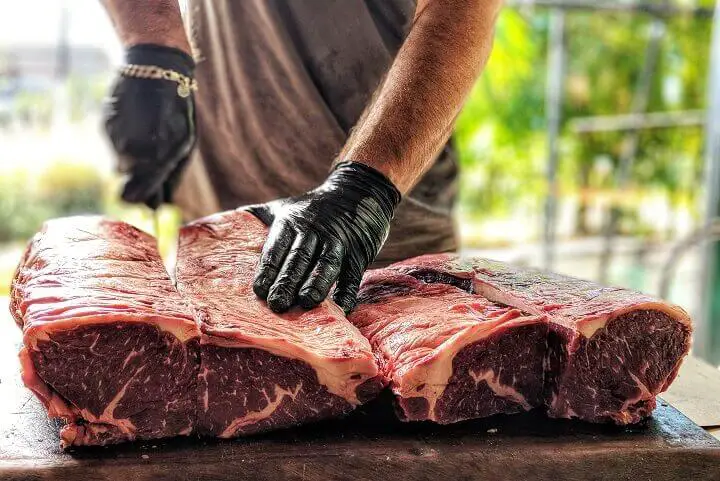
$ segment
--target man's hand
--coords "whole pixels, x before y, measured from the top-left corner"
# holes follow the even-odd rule
[[[495,21],[503,0],[417,0],[415,16],[411,28],[390,69],[374,95],[339,156],[362,162],[384,173],[404,195],[408,193],[434,162],[453,131],[454,122],[467,96],[483,68],[491,51]]]
[[[105,110],[105,128],[118,156],[118,170],[128,176],[121,195],[124,201],[136,203],[143,203],[155,209],[162,201],[170,201],[195,142],[195,114],[193,91],[175,81],[164,78],[142,78],[121,74],[115,84]],[[178,49],[157,45],[136,45],[127,50],[126,59],[127,65],[151,66],[178,73],[191,80],[195,64],[189,55]]]
[[[322,185],[306,194],[247,208],[271,228],[265,244],[253,287],[256,294],[267,301],[270,308],[276,312],[283,312],[298,302],[304,309],[316,306],[327,296],[332,285],[338,281],[332,299],[348,313],[354,306],[363,272],[375,258],[387,237],[394,210],[400,200],[400,193],[383,174],[361,163],[344,162],[339,164]]]

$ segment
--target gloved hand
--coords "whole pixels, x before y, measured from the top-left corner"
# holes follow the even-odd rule
[[[304,308],[314,307],[326,298],[332,285],[338,281],[332,298],[347,314],[354,306],[363,273],[378,253],[387,237],[394,210],[401,198],[400,193],[388,178],[373,168],[357,162],[343,162],[338,165],[321,186],[305,194],[246,208],[271,227],[265,244],[254,282],[254,292],[267,302],[272,311],[283,312],[298,302]]]
[[[118,156],[118,170],[127,175],[122,194],[123,200],[133,203],[144,203],[154,209],[163,201],[170,201],[195,142],[195,111],[193,91],[177,81],[164,78],[138,78],[138,71],[127,67],[134,65],[159,67],[182,75],[192,82],[194,62],[191,56],[180,50],[168,47],[147,44],[130,47],[126,53],[126,67],[116,81],[104,112],[106,131]]]

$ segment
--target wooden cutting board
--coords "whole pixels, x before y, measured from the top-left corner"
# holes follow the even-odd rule
[[[19,334],[0,327],[0,480],[195,480],[251,479],[255,481],[306,480],[352,480],[393,481],[430,479],[477,480],[640,480],[720,480],[720,443],[665,402],[661,402],[654,418],[642,425],[625,428],[547,419],[535,412],[514,416],[501,416],[443,427],[426,423],[400,424],[393,415],[388,396],[368,404],[344,420],[336,420],[251,438],[231,441],[179,439],[96,448],[86,448],[63,452],[58,447],[58,423],[48,420],[39,403],[20,383],[16,356]]]

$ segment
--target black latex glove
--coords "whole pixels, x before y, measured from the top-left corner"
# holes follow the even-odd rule
[[[273,311],[281,313],[297,303],[306,308],[314,307],[326,298],[332,285],[338,281],[332,299],[348,313],[354,306],[363,273],[375,258],[387,237],[394,210],[400,200],[400,194],[391,181],[378,171],[361,163],[343,162],[338,165],[321,186],[305,194],[247,208],[271,228],[265,244],[253,287],[256,294],[267,301]]]
[[[163,201],[170,201],[195,142],[195,113],[193,92],[182,98],[178,92],[178,83],[170,80],[127,77],[120,75],[116,81],[104,112],[106,131],[118,155],[118,170],[127,175],[122,194],[123,200],[133,203],[143,203],[155,209]],[[189,55],[178,49],[156,45],[138,45],[129,48],[126,53],[126,64],[150,65],[172,70],[191,78],[194,70],[194,61]]]

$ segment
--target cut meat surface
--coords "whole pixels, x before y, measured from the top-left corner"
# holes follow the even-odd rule
[[[297,309],[283,315],[274,315],[252,292],[252,279],[268,229],[247,212],[227,212],[194,223],[182,229],[177,270],[179,293],[166,272],[152,237],[125,223],[105,220],[99,217],[78,217],[49,221],[30,243],[16,272],[11,295],[11,312],[24,333],[24,347],[20,354],[24,383],[42,400],[50,416],[63,418],[67,423],[61,432],[62,445],[95,445],[196,433],[227,438],[286,427],[347,413],[357,405],[375,396],[384,387],[368,342],[345,317],[340,307],[327,300],[311,311]]]
[[[405,420],[431,420],[442,424],[501,413],[513,413],[530,409],[542,403],[544,344],[547,326],[543,316],[528,315],[517,309],[493,303],[484,298],[443,283],[424,283],[411,276],[380,270],[369,273],[364,280],[358,305],[349,318],[370,341],[382,370],[396,396],[399,416]]]
[[[49,221],[30,243],[16,272],[11,293],[11,312],[24,334],[24,346],[20,355],[24,382],[43,402],[50,416],[63,418],[68,422],[61,432],[61,441],[64,446],[100,444],[188,434],[193,430],[196,406],[199,333],[189,305],[177,293],[163,266],[152,237],[124,223],[104,220],[98,217],[78,217]]]
[[[545,403],[550,416],[600,422],[610,421],[620,424],[634,423],[649,415],[655,407],[655,396],[666,389],[677,374],[680,364],[690,347],[691,323],[687,314],[679,307],[634,291],[613,287],[604,287],[592,282],[565,276],[511,266],[500,262],[483,259],[462,259],[452,254],[422,256],[388,266],[384,273],[404,274],[428,282],[438,279],[460,286],[493,302],[513,307],[531,315],[546,316],[548,328],[545,368]],[[527,341],[518,339],[518,348]]]
[[[369,343],[346,318],[338,306],[327,300],[315,309],[307,311],[296,308],[282,315],[275,314],[252,292],[252,281],[267,233],[266,225],[245,211],[228,211],[195,222],[181,229],[177,270],[178,289],[193,303],[201,331],[200,407],[198,417],[198,428],[201,433],[225,438],[265,431],[343,414],[376,395],[383,386]]]
[[[49,220],[28,245],[15,275],[10,298],[11,313],[23,332],[24,345],[20,354],[23,381],[42,401],[51,416],[66,420],[60,439],[63,446],[98,445],[133,440],[195,434],[232,438],[343,415],[376,395],[388,383],[396,396],[400,418],[448,423],[500,413],[512,413],[543,406],[551,416],[597,422],[634,423],[653,412],[656,395],[669,387],[690,347],[691,323],[686,313],[678,307],[640,293],[482,259],[463,259],[449,254],[421,256],[365,274],[356,309],[349,318],[329,299],[313,310],[294,309],[282,315],[273,313],[252,291],[253,276],[268,232],[264,224],[242,210],[221,213],[189,224],[180,231],[176,287],[164,269],[153,237],[127,224],[90,216]]]

